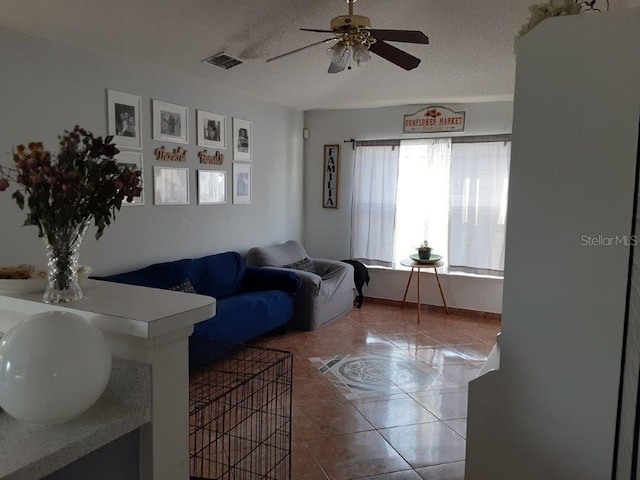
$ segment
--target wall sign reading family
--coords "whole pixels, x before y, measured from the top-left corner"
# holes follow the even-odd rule
[[[338,208],[338,186],[339,164],[339,145],[324,145],[324,162],[323,185],[323,208]]]
[[[197,155],[200,160],[200,163],[205,164],[222,165],[224,160],[224,155],[220,151],[216,151],[214,155],[210,155],[206,149],[197,153]]]

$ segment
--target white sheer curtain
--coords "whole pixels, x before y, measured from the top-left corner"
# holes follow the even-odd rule
[[[357,146],[354,167],[354,182],[352,212],[352,225],[351,258],[358,259],[369,265],[393,266],[393,260],[396,213],[396,199],[398,172],[399,148],[395,146]]]
[[[508,180],[510,157],[510,142],[457,143],[452,150],[451,169],[450,227],[449,242],[449,270],[480,274],[500,274],[504,269],[504,257]]]
[[[433,252],[442,256],[447,270],[477,274],[501,275],[504,268],[504,255],[510,149],[510,142],[492,141],[469,143],[453,143],[451,138],[401,140],[399,146],[357,146],[355,159],[351,256],[370,265],[399,267],[399,261],[410,256],[424,240],[428,240]]]
[[[403,140],[400,147],[400,168],[398,182],[395,256],[394,260],[397,266],[401,260],[414,253],[423,240],[427,240],[432,248],[432,253],[442,255],[446,261],[448,244],[449,198],[451,143],[451,138]]]

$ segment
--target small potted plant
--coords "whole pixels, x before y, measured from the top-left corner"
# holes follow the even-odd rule
[[[427,260],[430,259],[431,253],[431,247],[429,247],[428,241],[424,240],[422,244],[417,248],[418,252],[419,258],[423,260]]]

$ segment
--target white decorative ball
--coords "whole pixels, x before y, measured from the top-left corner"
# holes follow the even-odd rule
[[[76,314],[58,311],[50,311],[34,315],[19,322],[0,339],[0,406],[10,415],[19,420],[30,423],[47,424],[63,423],[81,414],[94,404],[106,388],[111,372],[111,352],[102,333],[88,320]]]

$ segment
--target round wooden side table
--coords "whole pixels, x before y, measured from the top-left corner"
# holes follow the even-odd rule
[[[432,263],[425,263],[417,262],[409,258],[400,261],[400,264],[407,267],[411,267],[410,275],[407,283],[402,302],[402,308],[404,306],[411,281],[415,270],[418,269],[417,278],[417,313],[418,325],[420,322],[420,312],[421,308],[420,295],[420,271],[423,269],[427,269],[432,268],[434,271],[443,303],[447,314],[449,313],[447,305],[440,282],[437,270],[437,268],[443,266],[443,262],[439,261]]]

